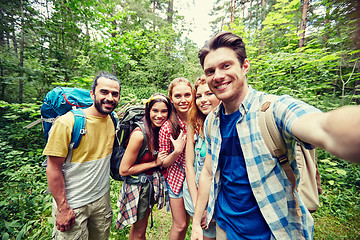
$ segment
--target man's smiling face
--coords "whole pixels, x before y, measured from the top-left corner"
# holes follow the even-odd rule
[[[250,67],[250,64],[246,58],[244,62],[242,66],[241,66],[236,54],[231,48],[226,47],[222,47],[215,50],[210,51],[206,56],[204,60],[204,72],[206,76],[206,80],[211,90],[217,97],[219,99],[223,101],[225,105],[231,105],[236,104],[237,108],[241,102],[244,98],[248,89],[246,79],[246,75]]]

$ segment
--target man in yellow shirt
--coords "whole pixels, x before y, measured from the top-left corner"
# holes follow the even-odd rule
[[[112,221],[112,210],[110,202],[110,181],[109,177],[110,169],[110,159],[112,152],[115,130],[114,124],[111,118],[110,114],[116,107],[119,101],[121,88],[119,80],[113,75],[106,73],[101,73],[94,80],[90,94],[94,104],[88,108],[84,109],[86,117],[86,122],[85,126],[86,134],[82,136],[79,146],[68,155],[74,121],[74,116],[72,112],[67,113],[56,120],[50,131],[48,141],[43,153],[47,158],[48,165],[46,170],[49,188],[53,196],[54,201],[53,208],[53,217],[55,224],[53,234],[53,239],[108,239]]]

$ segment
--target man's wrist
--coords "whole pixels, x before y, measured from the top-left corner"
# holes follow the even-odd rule
[[[59,204],[57,204],[57,211],[61,213],[64,212],[65,212],[71,209],[68,203],[67,202],[63,202]]]

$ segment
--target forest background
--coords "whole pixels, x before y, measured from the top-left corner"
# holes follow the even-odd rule
[[[53,224],[51,218],[51,195],[42,194],[47,187],[45,170],[40,166],[45,157],[41,155],[45,142],[40,124],[30,129],[22,128],[40,117],[40,107],[45,94],[56,86],[80,87],[89,89],[93,78],[98,71],[108,71],[118,76],[122,84],[120,107],[130,102],[139,103],[156,91],[166,93],[169,82],[176,77],[185,77],[193,81],[203,73],[197,58],[198,46],[186,36],[190,30],[185,27],[184,18],[174,8],[174,0],[0,0],[0,160],[0,239],[50,239]],[[242,36],[247,45],[247,52],[252,67],[248,75],[248,83],[258,90],[276,94],[288,94],[326,111],[346,105],[354,105],[360,103],[360,66],[359,1],[340,0],[216,0],[211,12],[214,21],[210,24],[214,33],[225,29]],[[315,239],[360,239],[360,194],[360,167],[337,158],[321,150],[317,150],[319,168],[323,190],[320,209],[313,215],[315,219]],[[154,210],[155,225],[147,234],[148,239],[167,239],[172,217],[164,211]],[[112,181],[112,201],[115,221],[117,213],[116,200],[122,183]],[[129,227],[121,231],[116,229],[114,220],[110,239],[127,239]],[[190,236],[191,225],[186,238]]]

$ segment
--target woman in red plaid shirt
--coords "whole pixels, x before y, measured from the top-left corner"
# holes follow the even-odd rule
[[[170,198],[170,205],[173,221],[169,235],[169,240],[178,239],[184,239],[185,237],[190,218],[185,209],[182,193],[182,188],[185,176],[185,154],[186,134],[187,114],[191,104],[193,96],[192,93],[192,84],[185,78],[176,78],[169,84],[169,97],[175,109],[176,114],[172,116],[163,124],[159,133],[159,151],[166,151],[168,154],[164,160],[162,166],[166,168],[165,176]]]

